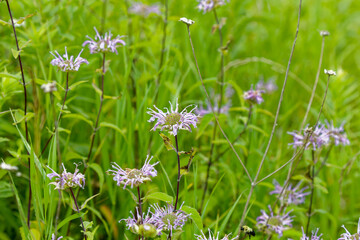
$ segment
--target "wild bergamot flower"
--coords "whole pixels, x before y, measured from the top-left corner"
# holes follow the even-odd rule
[[[341,144],[344,145],[349,145],[350,143],[349,139],[348,139],[343,126],[344,126],[344,123],[339,126],[341,127],[335,128],[333,123],[331,120],[331,123],[327,122],[326,122],[328,134],[330,138],[330,140],[333,140],[336,146]]]
[[[48,166],[47,167],[51,170],[52,170],[52,173],[48,174],[47,175],[47,176],[50,180],[55,177],[55,181],[50,183],[50,184],[55,185],[55,189],[58,189],[63,190],[67,188],[74,188],[78,186],[82,188],[84,188],[85,184],[85,176],[81,173],[79,173],[79,168],[78,170],[76,163],[76,168],[74,172],[74,173],[67,172],[66,168],[65,168],[64,164],[62,164],[63,168],[63,170],[62,174],[59,174],[55,172],[55,171]]]
[[[51,239],[52,240],[60,240],[64,237],[61,236],[57,238],[55,234],[53,232]]]
[[[181,230],[185,224],[189,216],[184,212],[182,210],[174,210],[174,206],[169,204],[168,203],[166,207],[161,207],[157,204],[153,205],[152,206],[154,212],[152,212],[151,221],[157,228],[159,230],[163,231],[168,234],[169,233],[172,235],[174,231]],[[181,209],[182,205],[180,208]]]
[[[161,14],[160,7],[158,4],[147,5],[143,3],[139,2],[134,2],[130,8],[129,9],[129,13],[130,13],[146,17],[153,13],[159,15]]]
[[[259,216],[256,220],[257,220],[257,224],[259,228],[260,229],[266,233],[269,234],[277,233],[281,237],[283,232],[291,227],[292,227],[291,221],[292,223],[292,217],[288,215],[292,212],[285,213],[285,208],[283,213],[282,214],[274,215],[274,213],[272,210],[270,204],[268,207],[270,211],[270,215],[269,215],[263,210],[261,210],[262,215]]]
[[[286,205],[293,204],[297,205],[301,204],[305,202],[305,197],[311,193],[309,192],[303,192],[308,188],[306,187],[299,189],[299,187],[301,183],[300,182],[293,188],[291,184],[289,184],[287,188],[284,191],[281,197],[280,198],[281,203]],[[271,191],[270,194],[280,194],[282,191],[283,187],[275,180],[274,181],[275,190]]]
[[[74,56],[69,56],[67,52],[67,48],[65,46],[65,53],[63,56],[63,58],[55,49],[55,53],[54,55],[51,51],[50,53],[56,58],[50,62],[53,66],[57,66],[59,70],[63,71],[64,72],[71,72],[78,71],[82,63],[83,64],[84,63],[89,64],[89,62],[85,59],[81,57],[80,56],[83,50],[83,48],[80,52],[78,56],[74,59]]]
[[[325,145],[329,143],[329,136],[328,131],[325,127],[324,125],[319,124],[319,125],[315,127],[315,129],[309,138],[309,132],[312,131],[310,128],[306,127],[303,132],[303,133],[295,131],[287,133],[293,136],[293,143],[288,144],[293,146],[294,148],[303,146],[305,143],[305,149],[306,149],[311,145],[312,145],[312,149],[315,150],[320,148]]]
[[[126,222],[126,225],[129,230],[135,234],[148,238],[153,238],[161,234],[161,230],[158,230],[155,225],[154,225],[150,216],[150,210],[145,216],[144,212],[141,216],[138,210],[138,208],[136,208],[136,217],[130,210],[132,217],[125,219],[120,220],[119,222],[124,221]]]
[[[263,90],[253,90],[253,86],[250,87],[252,88],[248,91],[244,92],[243,97],[244,99],[248,101],[252,104],[260,104],[265,100],[262,97],[262,93],[266,92]]]
[[[209,233],[209,234],[208,238],[203,232],[204,231],[201,231],[201,235],[194,235],[196,236],[196,240],[230,240],[230,239],[233,240],[238,239],[238,237],[230,238],[230,233],[229,235],[225,235],[222,239],[219,238],[219,231],[216,235],[211,233],[210,229],[208,229]]]
[[[314,231],[312,231],[311,236],[311,237],[306,236],[305,232],[304,231],[303,227],[300,228],[302,228],[302,232],[303,234],[301,238],[299,239],[302,240],[320,240],[322,235],[323,234],[318,235],[319,228],[318,230],[318,228]]]
[[[85,47],[88,43],[89,45],[89,49],[91,54],[98,53],[103,52],[101,53],[110,52],[118,54],[117,49],[115,49],[121,45],[125,46],[126,45],[124,41],[121,38],[125,37],[123,36],[119,36],[119,34],[116,38],[112,39],[111,39],[113,35],[112,35],[110,31],[109,33],[105,33],[104,37],[100,35],[95,26],[94,28],[96,35],[94,39],[90,38],[92,37],[86,36],[89,40],[85,41],[82,46]]]
[[[150,160],[151,161],[153,157],[149,157],[149,155],[147,155],[147,157],[143,166],[140,170],[135,168],[133,169],[125,168],[125,170],[121,168],[118,164],[113,162],[112,165],[113,169],[108,170],[108,173],[114,176],[112,180],[116,181],[118,186],[123,185],[124,185],[124,190],[128,184],[131,188],[136,187],[137,187],[141,184],[148,181],[151,181],[151,178],[157,176],[157,170],[153,167],[159,163],[157,162],[154,164],[150,164]]]
[[[199,10],[203,11],[203,13],[209,12],[213,10],[215,8],[225,5],[228,0],[198,0],[199,3],[197,7]]]
[[[154,126],[152,130],[155,131],[157,127],[161,127],[161,131],[164,129],[168,130],[172,135],[177,136],[178,130],[182,129],[183,130],[187,130],[191,132],[191,124],[195,128],[198,121],[198,116],[192,112],[196,109],[196,106],[187,113],[187,110],[191,105],[188,106],[180,112],[178,112],[178,102],[174,110],[172,105],[170,101],[170,111],[167,107],[165,112],[161,110],[154,105],[155,110],[148,108],[149,111],[147,113],[152,116],[147,122],[152,122],[157,121]]]
[[[342,226],[346,232],[346,233],[341,234],[341,237],[337,239],[340,240],[360,240],[360,218],[359,218],[357,230],[357,232],[353,234],[350,233],[344,225],[342,225]]]

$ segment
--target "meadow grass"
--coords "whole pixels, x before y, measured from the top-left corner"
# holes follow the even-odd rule
[[[327,94],[320,116],[320,122],[333,121],[335,126],[343,125],[351,144],[344,146],[327,146],[312,153],[311,149],[305,150],[296,160],[252,188],[249,178],[221,132],[211,112],[201,117],[193,131],[179,131],[176,140],[180,151],[196,151],[188,170],[181,178],[178,207],[185,201],[182,210],[192,214],[179,237],[183,239],[197,239],[193,236],[209,229],[223,237],[227,232],[246,237],[240,230],[242,221],[256,231],[255,239],[270,238],[256,227],[257,217],[275,203],[277,197],[268,193],[274,189],[274,178],[282,185],[287,178],[289,166],[297,166],[289,181],[294,185],[301,180],[303,186],[313,187],[310,231],[319,227],[324,239],[337,239],[344,230],[340,226],[344,224],[351,233],[355,232],[360,215],[357,190],[360,125],[359,97],[360,85],[358,79],[360,62],[359,45],[360,3],[352,0],[322,0],[302,3],[299,32],[291,63],[277,124],[268,153],[264,155],[274,123],[279,99],[296,30],[299,1],[240,1],[232,0],[215,10],[220,23],[226,20],[221,28],[223,48],[219,49],[219,35],[214,14],[199,11],[195,0],[169,1],[166,29],[164,25],[165,4],[161,1],[161,15],[139,16],[128,11],[134,1],[94,0],[69,0],[65,1],[9,1],[14,19],[25,17],[24,25],[16,28],[27,93],[27,113],[25,122],[24,109],[24,94],[15,41],[6,1],[0,1],[0,44],[1,48],[0,67],[0,141],[1,161],[19,168],[15,171],[0,170],[0,239],[50,239],[53,233],[68,239],[82,239],[80,216],[89,232],[88,239],[139,239],[119,220],[128,218],[135,209],[138,196],[136,189],[119,187],[108,172],[113,161],[123,168],[140,168],[148,155],[152,155],[158,172],[151,182],[141,185],[142,206],[144,210],[155,203],[175,202],[177,189],[178,165],[176,152],[168,149],[159,131],[150,131],[154,126],[147,111],[155,105],[161,109],[178,100],[180,110],[189,105],[208,106],[207,93],[213,105],[229,106],[229,110],[217,116],[218,122],[244,164],[252,180],[261,180],[294,157],[294,150],[289,144],[294,140],[287,132],[316,125],[326,89]],[[107,52],[103,69],[103,54],[90,54],[86,45],[81,56],[90,62],[77,71],[69,73],[69,90],[65,101],[67,72],[58,71],[50,62],[54,57],[48,52],[56,50],[62,55],[66,46],[70,55],[77,56],[87,36],[95,37],[94,26],[103,34],[111,30],[114,35],[124,35],[125,46],[117,48],[118,54]],[[74,197],[66,190],[56,191],[47,176],[51,171],[49,167],[61,173],[60,162],[64,163],[69,172],[74,172],[75,162],[86,177],[85,189],[74,189]],[[287,207],[293,210],[293,226],[280,237],[275,234],[269,237],[300,239],[308,221],[310,195],[303,204]],[[275,92],[262,94],[265,102],[251,106],[242,95],[261,80],[273,80],[279,88]],[[319,34],[320,30],[327,30],[331,34],[324,39],[323,54],[318,83],[306,121],[302,123],[308,107],[319,66],[323,38]],[[196,21],[190,27],[192,42],[206,91],[202,87],[185,23],[178,22],[182,16]],[[42,92],[41,85],[56,81],[58,91],[51,94]],[[32,190],[29,229],[27,223],[29,182]],[[338,75],[331,77],[328,88],[324,69],[334,69]],[[189,155],[181,154],[180,167],[188,165]],[[104,102],[100,102],[102,76],[104,80]],[[76,198],[82,211],[77,213],[73,198]],[[164,134],[175,144],[174,136],[163,130]],[[263,168],[256,177],[259,165],[264,156]],[[227,96],[227,88],[233,89],[233,96]],[[50,137],[49,145],[41,152]],[[26,120],[29,138],[25,130]],[[209,156],[213,159],[209,168]],[[222,75],[222,53],[224,62]],[[233,142],[243,130],[240,138]]]

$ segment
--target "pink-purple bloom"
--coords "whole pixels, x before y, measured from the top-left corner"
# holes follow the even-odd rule
[[[84,63],[89,64],[89,62],[85,59],[81,57],[80,56],[83,50],[83,48],[80,52],[76,58],[74,60],[74,56],[69,56],[67,52],[67,48],[65,46],[65,53],[63,56],[63,58],[55,49],[55,54],[51,52],[49,53],[52,54],[54,58],[50,63],[54,66],[58,67],[58,69],[64,72],[71,72],[78,71],[82,63],[83,64]]]
[[[253,86],[250,87],[252,88],[248,91],[244,92],[243,97],[244,99],[248,101],[252,104],[260,104],[265,100],[262,98],[262,94],[266,91],[262,90],[253,90]]]
[[[270,204],[268,207],[270,211],[270,215],[269,215],[263,210],[261,210],[261,215],[256,219],[257,221],[258,228],[268,234],[272,234],[274,233],[279,234],[280,238],[282,236],[283,232],[284,231],[292,227],[292,216],[288,215],[292,212],[285,213],[285,208],[283,212],[283,213],[277,215],[276,216],[272,210]]]
[[[359,218],[357,230],[357,232],[353,234],[350,233],[344,225],[342,225],[342,226],[346,232],[342,234],[341,234],[340,238],[337,239],[340,240],[360,240],[360,218]]]
[[[260,80],[256,85],[256,89],[259,90],[261,90],[268,94],[273,92],[277,90],[278,88],[278,87],[275,82],[274,79],[271,79],[266,82],[263,81],[265,80]]]
[[[150,181],[153,177],[157,176],[157,170],[153,167],[159,163],[149,164],[153,157],[149,157],[149,155],[147,155],[147,157],[143,166],[140,170],[135,168],[133,169],[125,168],[125,170],[121,168],[118,164],[114,162],[112,163],[112,167],[113,169],[108,170],[108,173],[114,176],[112,180],[116,181],[118,186],[123,185],[124,185],[124,190],[128,184],[131,188],[136,187],[145,182]]]
[[[139,2],[134,2],[130,8],[129,7],[129,12],[133,14],[139,15],[145,17],[153,13],[159,15],[161,14],[160,7],[158,4],[147,5],[143,3]]]
[[[153,238],[161,234],[161,230],[158,230],[154,224],[150,215],[150,211],[148,211],[146,215],[143,212],[141,216],[138,210],[138,208],[136,208],[136,216],[134,215],[132,211],[130,211],[131,215],[129,218],[120,220],[119,222],[123,221],[126,222],[126,225],[129,230],[135,234],[142,236],[147,237]]]
[[[203,13],[209,12],[213,10],[215,8],[225,5],[228,0],[198,0],[199,3],[197,7],[199,10],[203,11]]]
[[[297,205],[301,204],[305,202],[305,197],[311,193],[309,192],[303,192],[308,188],[306,187],[299,189],[301,182],[300,182],[294,187],[293,188],[291,183],[288,186],[283,192],[280,198],[281,203],[287,205],[292,204]],[[274,184],[275,188],[274,190],[269,193],[271,194],[280,194],[282,191],[283,187],[275,180],[274,179]]]
[[[310,237],[308,237],[305,233],[303,227],[300,228],[302,228],[302,232],[303,234],[301,238],[299,239],[302,240],[320,240],[323,234],[318,235],[319,228],[317,228],[314,232],[313,230]]]
[[[196,236],[196,240],[233,240],[238,239],[238,237],[230,238],[230,235],[232,234],[225,235],[224,237],[220,239],[219,236],[219,231],[216,235],[211,233],[210,229],[209,230],[208,228],[209,234],[208,238],[203,232],[204,231],[201,231],[201,235],[194,235]]]
[[[111,32],[107,33],[103,36],[100,35],[95,26],[94,29],[96,33],[96,34],[93,40],[90,36],[86,36],[89,40],[85,41],[82,46],[85,47],[83,46],[89,45],[89,49],[91,54],[98,53],[103,53],[110,52],[118,54],[117,48],[121,45],[125,46],[126,44],[121,38],[125,37],[123,36],[119,36],[119,34],[116,38],[112,39],[113,34],[112,36]]]
[[[168,234],[169,233],[172,235],[174,231],[181,230],[185,224],[188,219],[189,215],[182,211],[181,209],[182,205],[181,205],[179,210],[174,210],[174,206],[169,204],[168,203],[166,207],[161,207],[157,204],[153,204],[152,207],[154,211],[153,213],[152,211],[151,221],[157,228],[159,230],[163,231]]]
[[[192,113],[196,108],[196,106],[187,113],[187,110],[191,105],[188,106],[180,112],[178,110],[178,103],[176,102],[175,110],[172,105],[170,101],[170,110],[167,108],[164,109],[167,111],[162,111],[154,105],[155,110],[148,108],[149,111],[147,113],[152,116],[147,122],[156,122],[152,130],[155,131],[159,127],[161,131],[165,129],[169,131],[171,135],[177,136],[179,130],[187,130],[191,132],[191,124],[195,128],[198,121],[198,115]]]
[[[81,173],[79,173],[79,169],[78,169],[76,164],[75,163],[76,167],[74,173],[67,172],[66,168],[65,168],[64,164],[62,164],[63,168],[63,172],[60,174],[57,173],[52,169],[48,166],[47,167],[53,172],[46,175],[51,180],[55,177],[55,181],[50,183],[50,184],[55,185],[55,189],[58,189],[63,190],[67,188],[73,188],[78,186],[82,188],[84,188],[85,184],[85,176]]]
[[[288,144],[293,146],[294,148],[303,146],[304,145],[305,149],[309,148],[310,144],[311,145],[313,150],[314,150],[318,149],[327,144],[328,144],[329,140],[329,135],[327,130],[324,125],[318,124],[315,128],[315,129],[311,135],[310,137],[311,130],[307,126],[303,132],[303,133],[295,131],[287,133],[293,136],[293,143]]]
[[[343,126],[344,126],[344,123],[341,124],[339,128],[334,127],[334,125],[332,121],[330,123],[326,121],[327,129],[330,140],[334,140],[333,141],[336,146],[339,145],[349,145],[350,143],[349,139],[348,139]]]
[[[64,237],[61,236],[57,238],[55,234],[53,232],[51,239],[52,240],[60,240]]]

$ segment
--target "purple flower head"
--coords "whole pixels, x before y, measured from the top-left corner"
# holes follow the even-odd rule
[[[297,131],[289,132],[287,133],[293,136],[293,142],[288,145],[293,145],[294,148],[303,146],[305,143],[305,149],[309,148],[310,144],[311,145],[313,150],[316,150],[329,143],[329,136],[328,131],[325,127],[324,125],[319,124],[315,129],[311,135],[309,138],[309,136],[312,130],[312,129],[307,126],[306,127],[303,132],[304,133],[298,133]]]
[[[181,205],[179,210],[174,210],[174,206],[169,204],[168,203],[166,207],[161,207],[157,204],[155,204],[150,207],[152,207],[154,211],[152,214],[151,218],[151,222],[156,226],[158,230],[163,231],[164,231],[168,234],[169,232],[172,236],[173,231],[181,230],[185,224],[189,216],[184,212],[181,209],[182,205]]]
[[[252,104],[260,104],[264,101],[262,97],[262,93],[266,92],[262,90],[253,90],[253,86],[250,87],[252,88],[248,91],[244,92],[243,97],[244,99],[248,101]]]
[[[112,35],[110,31],[109,33],[105,33],[104,37],[100,35],[96,28],[95,26],[94,29],[96,33],[96,34],[93,40],[90,36],[86,36],[89,40],[85,41],[82,45],[83,47],[89,44],[90,53],[92,54],[97,53],[101,53],[110,52],[118,54],[118,52],[116,48],[120,46],[121,45],[125,46],[126,45],[124,41],[121,38],[125,37],[123,36],[119,36],[119,34],[116,38],[112,39],[111,39],[113,35]]]
[[[299,239],[302,240],[320,240],[322,235],[323,234],[318,235],[319,228],[316,229],[316,231],[312,231],[311,237],[306,236],[305,232],[304,231],[303,227],[300,228],[302,228],[302,232],[303,234],[301,238]]]
[[[81,57],[80,56],[83,50],[83,48],[78,55],[74,61],[74,56],[70,56],[69,58],[67,51],[67,47],[65,47],[65,53],[63,56],[63,58],[55,49],[55,54],[51,52],[49,53],[55,58],[50,62],[53,66],[57,66],[59,70],[63,71],[64,72],[73,72],[78,71],[82,63],[83,64],[84,63],[89,64],[89,62],[85,59]]]
[[[301,204],[305,202],[305,197],[311,193],[309,192],[303,192],[308,188],[306,187],[305,187],[299,190],[300,182],[293,188],[291,184],[284,191],[280,198],[281,203],[287,205],[292,204],[297,205]],[[275,180],[274,181],[275,190],[271,191],[270,194],[280,194],[282,191],[283,187]]]
[[[197,7],[200,11],[203,11],[203,13],[209,12],[213,10],[215,8],[225,5],[228,0],[197,0],[199,3]]]
[[[292,227],[291,221],[292,223],[292,216],[288,215],[292,212],[285,213],[285,208],[283,213],[278,215],[274,215],[270,205],[268,207],[270,211],[270,215],[269,215],[263,210],[261,210],[262,215],[257,218],[257,224],[259,228],[260,229],[264,231],[268,234],[278,233],[281,238],[283,232],[291,227]]]
[[[276,91],[278,88],[278,87],[275,82],[274,79],[271,79],[266,82],[263,81],[265,80],[260,80],[256,85],[256,89],[259,90],[265,91],[264,92],[269,94]]]
[[[196,236],[196,240],[232,240],[238,239],[238,237],[230,238],[230,233],[229,235],[225,235],[222,239],[219,238],[219,231],[216,235],[211,233],[210,229],[208,229],[209,233],[209,234],[208,238],[203,232],[204,231],[201,231],[201,235],[194,235]]]
[[[145,17],[153,13],[159,15],[161,14],[160,7],[158,4],[147,5],[140,2],[134,2],[130,8],[129,7],[129,12],[133,14],[138,15]]]
[[[214,102],[213,108],[214,112],[218,112],[222,114],[228,114],[230,108],[232,104],[231,98],[234,93],[234,91],[231,87],[227,87],[225,93],[225,95],[227,102],[221,106],[220,111],[219,108],[218,103],[220,99],[220,95],[216,95],[212,92],[213,93],[209,93],[214,97],[213,103]],[[211,108],[210,107],[209,101],[206,100],[206,107],[204,107],[201,103],[200,106],[195,111],[196,114],[202,117],[203,116],[207,114],[211,114],[212,112]]]
[[[346,232],[346,233],[341,234],[340,238],[337,239],[340,240],[360,240],[360,219],[359,217],[357,232],[353,234],[352,234],[346,229],[344,225],[342,225],[342,226]]]
[[[141,184],[148,181],[151,181],[151,178],[157,176],[157,170],[153,167],[159,163],[149,164],[153,157],[149,157],[149,155],[147,155],[147,157],[143,166],[140,170],[135,168],[133,169],[125,168],[125,170],[121,168],[118,164],[113,162],[112,165],[113,169],[108,170],[108,174],[114,175],[113,180],[116,181],[118,186],[123,185],[124,185],[124,190],[128,184],[131,188],[136,187],[137,187]]]
[[[64,237],[60,236],[58,239],[54,233],[53,232],[51,239],[52,240],[60,240]]]
[[[129,230],[135,234],[149,238],[147,237],[153,238],[161,234],[161,231],[160,231],[156,228],[151,220],[150,214],[150,210],[146,215],[143,212],[142,217],[139,213],[138,208],[136,208],[136,217],[130,210],[132,217],[125,219],[120,220],[119,222],[123,221],[126,222],[126,225]]]
[[[152,116],[147,122],[152,122],[157,121],[152,129],[154,132],[157,127],[161,128],[161,132],[164,129],[168,130],[172,135],[176,136],[179,129],[191,131],[191,124],[195,128],[198,121],[198,115],[192,113],[196,108],[196,106],[187,113],[187,108],[191,106],[191,105],[188,106],[180,112],[178,112],[178,104],[176,101],[176,106],[174,110],[172,105],[170,101],[170,111],[167,107],[165,112],[161,110],[154,105],[155,110],[148,108],[149,111],[147,113]]]
[[[67,188],[73,188],[78,186],[82,188],[84,188],[85,184],[85,176],[81,173],[79,173],[79,169],[77,168],[77,164],[75,164],[76,166],[74,173],[67,172],[65,167],[63,163],[62,165],[63,167],[63,171],[61,175],[57,173],[52,169],[48,166],[47,167],[53,172],[46,175],[50,180],[55,177],[55,181],[50,183],[50,184],[55,185],[55,189],[58,189],[63,190]]]
[[[343,125],[344,127],[344,123],[341,124],[339,128],[334,127],[333,122],[330,123],[326,121],[327,128],[328,134],[331,140],[333,140],[336,146],[341,144],[344,145],[349,145],[350,143],[349,139],[347,137]]]

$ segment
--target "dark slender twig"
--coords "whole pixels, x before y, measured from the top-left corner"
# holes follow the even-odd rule
[[[174,211],[176,211],[178,202],[179,193],[180,181],[181,176],[180,169],[181,171],[180,161],[179,150],[178,146],[178,142],[177,135],[175,137],[176,150],[178,165],[178,171],[177,182],[177,186],[176,199],[174,207]]]
[[[306,235],[308,236],[309,227],[311,218],[312,211],[312,207],[314,191],[314,187],[315,169],[315,152],[316,151],[312,150],[312,160],[313,166],[310,165],[309,168],[309,175],[311,179],[311,188],[310,201],[308,211],[308,216],[306,228]]]
[[[291,51],[287,67],[284,81],[282,89],[280,96],[273,126],[271,134],[266,148],[259,166],[255,177],[253,182],[252,182],[250,190],[248,196],[242,215],[239,226],[240,228],[243,224],[246,216],[247,211],[253,191],[256,185],[255,184],[258,178],[267,155],[269,151],[276,128],[278,125],[278,119],[285,89],[288,78],[290,66],[295,48],[298,34],[300,25],[301,8],[302,0],[299,1],[298,18],[296,30],[296,31]],[[240,236],[240,231],[239,233],[239,238]]]
[[[103,53],[102,75],[101,86],[100,106],[99,109],[97,116],[93,133],[91,136],[91,142],[88,154],[87,159],[85,162],[85,169],[87,168],[87,164],[90,160],[91,155],[93,147],[96,134],[96,133],[98,130],[98,126],[102,108],[103,104],[104,96],[104,85],[105,67],[105,53]]]
[[[140,188],[138,185],[137,189],[138,195],[138,203],[139,209],[140,219],[141,217],[140,222],[142,225],[143,223],[143,217],[142,204],[141,197]],[[142,239],[144,239],[144,236],[141,236]]]
[[[167,35],[166,31],[168,22],[168,0],[164,0],[165,9],[164,16],[163,32],[162,43],[161,53],[160,57],[160,61],[158,69],[158,74],[156,80],[156,86],[158,87],[160,83],[162,72],[161,68],[163,67],[164,58],[166,45],[166,41]]]
[[[25,120],[24,119],[25,126],[25,130],[26,140],[29,144],[29,134],[27,122],[27,94],[26,85],[23,68],[21,59],[21,55],[19,46],[16,32],[11,10],[10,5],[8,0],[6,0],[6,2],[12,25],[15,40],[18,53],[18,59],[21,72],[23,89],[24,93],[24,112]],[[27,220],[27,224],[29,228],[30,226],[31,204],[32,197],[31,180],[31,176],[30,157],[28,157],[29,169],[29,194],[28,205]],[[29,155],[29,153],[27,150],[27,155]]]
[[[70,189],[70,192],[74,201],[77,211],[79,214],[79,216],[81,223],[83,229],[84,235],[85,240],[87,240],[86,229],[85,229],[82,217],[80,215],[80,209],[79,209],[77,201],[75,196],[72,190],[72,188],[68,188]]]

